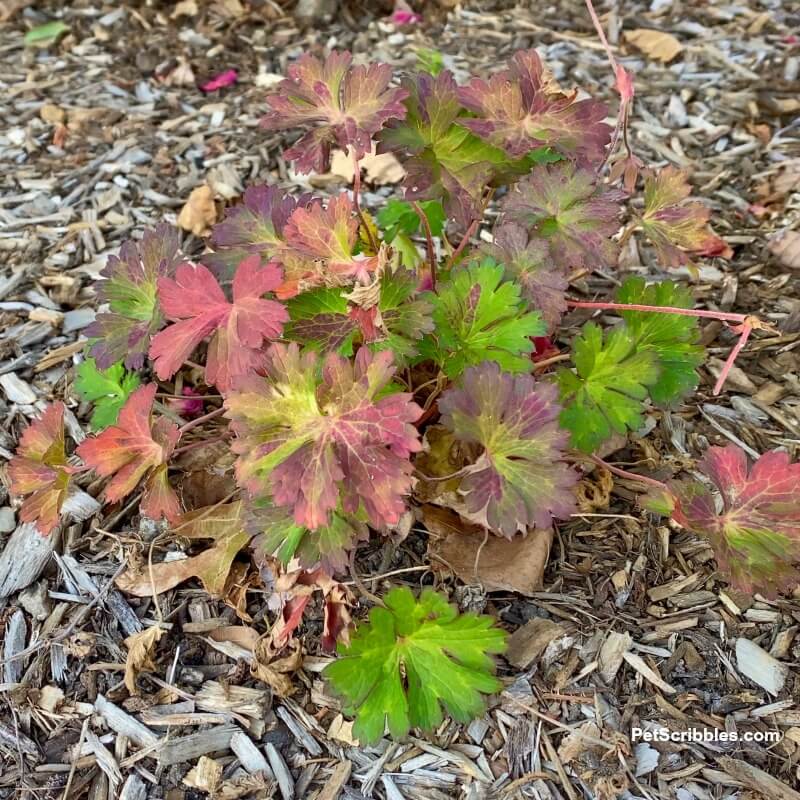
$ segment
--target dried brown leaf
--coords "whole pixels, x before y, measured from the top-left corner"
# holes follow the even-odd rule
[[[682,51],[683,47],[679,40],[667,32],[641,28],[625,32],[625,39],[651,59],[666,63],[670,61]]]
[[[124,682],[126,687],[131,695],[139,694],[136,682],[137,675],[142,671],[155,669],[153,658],[155,647],[163,634],[163,630],[159,626],[155,625],[125,638],[125,644],[128,649],[128,653],[126,658]]]

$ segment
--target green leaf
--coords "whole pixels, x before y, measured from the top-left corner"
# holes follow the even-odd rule
[[[291,321],[286,327],[284,332],[285,338],[302,343],[320,352],[336,352],[348,357],[353,354],[354,342],[360,332],[357,321],[348,314],[348,303],[341,288],[330,288],[324,287],[301,293],[286,302]]]
[[[25,34],[24,39],[25,45],[47,45],[54,42],[64,33],[70,30],[69,26],[59,20],[56,20],[34,27]]]
[[[696,388],[698,381],[696,369],[703,361],[704,349],[698,342],[700,337],[699,325],[696,318],[669,313],[631,311],[622,313],[626,326],[634,340],[637,351],[648,351],[654,353],[658,361],[659,378],[649,389],[650,396],[657,405],[671,407]],[[617,296],[617,302],[643,305],[691,308],[693,304],[691,290],[669,281],[647,286],[643,278],[633,277],[625,281]]]
[[[434,333],[425,336],[419,347],[421,356],[435,361],[451,379],[458,377],[466,367],[478,364],[483,361],[494,361],[510,373],[530,372],[532,364],[528,355],[534,348],[530,337],[544,335],[546,328],[538,312],[529,312],[521,296],[521,287],[514,282],[504,281],[504,269],[489,257],[480,263],[457,269],[439,289],[439,294],[427,294],[434,306],[433,318],[435,325]]]
[[[90,422],[91,427],[95,432],[116,424],[120,410],[130,395],[140,384],[139,374],[127,372],[121,363],[114,364],[108,370],[98,370],[94,358],[87,358],[77,366],[74,387],[82,400],[93,403],[95,407]]]
[[[558,374],[562,402],[565,407],[560,416],[561,425],[571,432],[571,445],[586,452],[592,452],[615,432],[621,434],[638,429],[643,423],[643,401],[647,398],[648,390],[659,378],[658,362],[654,352],[647,350],[637,351],[635,339],[623,326],[612,329],[604,339],[602,330],[596,323],[588,322],[574,342],[574,361],[577,372],[561,369]]]
[[[444,61],[442,53],[438,50],[420,47],[415,51],[416,57],[416,67],[417,71],[426,72],[434,76],[438,75],[444,68]]]
[[[385,597],[386,608],[373,608],[368,623],[359,626],[348,645],[339,645],[340,658],[326,668],[325,673],[334,690],[346,700],[345,712],[356,716],[353,732],[362,744],[376,743],[382,736],[387,722],[391,736],[398,738],[406,735],[413,726],[432,731],[443,721],[443,709],[458,722],[468,722],[486,709],[484,695],[497,691],[502,686],[494,674],[494,662],[490,655],[504,652],[506,644],[506,632],[492,626],[495,621],[487,615],[461,614],[440,594],[427,588],[417,600],[407,586],[391,590]]]
[[[417,233],[420,227],[420,220],[419,216],[410,203],[393,198],[378,212],[377,221],[384,234],[384,239],[387,244],[391,244],[399,233],[411,236]],[[441,235],[445,221],[444,209],[439,201],[422,201],[419,205],[426,217],[433,236]]]

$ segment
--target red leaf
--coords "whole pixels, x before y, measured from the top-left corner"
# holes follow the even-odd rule
[[[283,155],[295,163],[296,169],[304,174],[314,171],[323,173],[329,171],[331,147],[337,145],[343,149],[350,149],[360,159],[371,150],[371,138],[390,118],[404,118],[406,111],[401,101],[407,96],[404,89],[389,86],[392,76],[391,66],[375,62],[367,66],[351,66],[351,53],[334,51],[323,61],[307,53],[287,70],[288,78],[280,83],[277,92],[265,98],[271,110],[261,121],[262,126],[270,130],[283,130],[305,125],[314,127]]]
[[[60,511],[67,496],[70,476],[75,470],[67,465],[65,450],[64,421],[64,405],[59,401],[47,407],[41,417],[30,424],[22,434],[16,454],[9,464],[8,473],[11,482],[10,491],[13,496],[28,496],[20,510],[20,519],[24,522],[34,522],[42,534],[48,535],[58,522]]]
[[[649,174],[645,178],[644,196],[645,206],[641,222],[642,228],[666,266],[679,266],[688,262],[691,253],[706,257],[719,256],[729,259],[733,253],[725,241],[714,235],[708,226],[711,210],[697,202],[685,202],[691,193],[691,188],[686,177],[686,172],[670,166]]]
[[[502,148],[516,159],[537,148],[549,146],[567,156],[594,162],[602,159],[605,146],[609,143],[612,129],[604,121],[609,112],[604,103],[593,100],[575,100],[577,92],[565,94],[549,87],[540,58],[534,49],[516,53],[509,67],[485,80],[473,78],[468,85],[459,89],[458,95],[462,104],[475,114],[477,118],[460,120],[460,124],[492,144]]]
[[[710,540],[721,570],[737,588],[749,592],[758,590],[770,595],[795,587],[800,579],[797,566],[800,562],[800,463],[791,464],[788,454],[778,451],[769,452],[761,456],[749,470],[746,454],[734,444],[723,448],[711,446],[698,466],[711,480],[722,496],[722,511],[718,514],[714,497],[707,487],[697,482],[677,482],[671,486],[674,504],[671,516],[678,524]]]
[[[159,333],[153,340],[150,351],[158,378],[168,379],[178,370],[202,340],[213,334],[208,350],[206,365],[206,380],[226,392],[232,380],[256,371],[262,359],[261,347],[264,341],[280,336],[288,315],[284,307],[276,301],[263,299],[264,294],[277,288],[282,282],[281,270],[273,265],[260,266],[260,256],[249,256],[239,266],[233,279],[233,303],[228,302],[214,275],[203,265],[184,264],[179,267],[174,278],[162,278],[158,284],[160,304],[166,317],[177,322]]]
[[[141,508],[153,520],[165,516],[171,521],[176,519],[180,511],[176,495],[167,482],[166,463],[180,437],[179,429],[165,418],[152,421],[152,408],[157,388],[156,384],[147,384],[134,391],[120,412],[118,424],[106,429],[96,437],[87,438],[77,449],[78,455],[99,475],[111,478],[105,489],[105,500],[111,503],[119,501],[133,492],[141,480],[145,479]]]
[[[354,514],[362,509],[374,527],[396,524],[405,509],[404,497],[412,486],[410,454],[420,450],[419,435],[413,424],[423,413],[408,394],[383,392],[395,372],[390,351],[373,354],[363,346],[352,363],[330,352],[320,366],[318,354],[312,351],[301,352],[295,343],[288,346],[275,344],[267,352],[267,379],[253,377],[226,398],[226,405],[238,438],[233,449],[240,454],[237,464],[237,477],[254,496],[270,495],[273,503],[293,510],[295,522],[312,530],[329,524],[331,513],[340,503],[345,513]]]

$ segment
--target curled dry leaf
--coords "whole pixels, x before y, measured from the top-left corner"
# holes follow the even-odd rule
[[[205,184],[192,190],[186,203],[183,207],[178,217],[178,223],[179,227],[198,236],[203,236],[207,234],[211,226],[216,222],[217,214],[212,189]]]
[[[270,686],[275,694],[281,697],[288,697],[295,689],[291,677],[302,665],[302,649],[300,643],[296,640],[290,640],[285,647],[286,653],[279,657],[271,637],[264,638],[256,645],[251,670],[252,675]]]
[[[130,636],[125,639],[125,644],[129,650],[126,658],[124,682],[131,695],[138,694],[136,679],[140,671],[156,669],[152,659],[156,645],[163,634],[163,630],[158,625],[154,625]]]
[[[669,62],[683,50],[683,46],[675,36],[663,31],[648,29],[635,29],[624,33],[625,39],[635,47],[651,59],[665,63]]]

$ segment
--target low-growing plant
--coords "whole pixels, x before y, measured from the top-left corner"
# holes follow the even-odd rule
[[[758,321],[745,315],[694,309],[689,288],[622,276],[615,298],[591,302],[572,299],[569,288],[586,273],[616,269],[620,243],[635,235],[663,268],[731,252],[709,228],[707,208],[689,198],[687,175],[671,167],[645,170],[628,148],[626,128],[632,94],[627,75],[615,65],[623,102],[615,131],[604,104],[559,87],[534,51],[521,51],[497,73],[461,84],[434,58],[396,84],[386,64],[354,65],[349,53],[301,57],[267,99],[266,130],[302,129],[302,136],[283,154],[300,173],[328,171],[332,150],[343,149],[355,163],[354,190],[325,198],[254,186],[212,231],[210,251],[191,260],[181,253],[177,231],[162,224],[111,258],[98,291],[107,306],[89,331],[88,358],[77,368],[77,396],[94,404],[91,435],[69,456],[65,448],[64,405],[56,402],[24,432],[9,470],[12,492],[23,499],[20,516],[49,534],[84,471],[106,479],[102,500],[108,506],[138,496],[138,511],[180,534],[216,542],[165,580],[162,589],[197,575],[209,591],[220,593],[237,552],[249,543],[258,559],[302,591],[287,602],[269,644],[276,654],[290,640],[314,586],[323,589],[326,607],[325,641],[341,638],[340,655],[326,673],[357,720],[355,732],[363,741],[439,725],[444,711],[463,721],[479,713],[498,684],[491,655],[503,652],[505,635],[489,617],[460,614],[435,592],[394,589],[348,639],[347,593],[330,578],[346,569],[360,540],[401,528],[420,478],[448,486],[436,499],[497,536],[534,536],[576,511],[574,485],[611,440],[641,429],[650,408],[675,408],[695,390],[703,354],[697,318],[717,318],[741,335],[716,388]],[[710,487],[697,482],[669,484],[622,472],[652,489],[648,504],[711,542],[725,577],[744,589],[772,592],[796,584],[800,519],[798,469],[781,453],[765,454],[749,472],[743,452],[713,447],[699,465],[723,497],[719,513]],[[170,472],[187,451],[221,444],[234,455],[237,491],[207,508],[182,507]],[[372,149],[394,155],[405,169],[404,198],[391,198],[372,216],[362,208],[360,162]],[[588,320],[563,352],[562,316],[571,308],[605,310],[619,321]],[[156,563],[141,587],[127,574],[122,584],[146,595],[164,570]],[[641,178],[644,202],[630,201]]]

